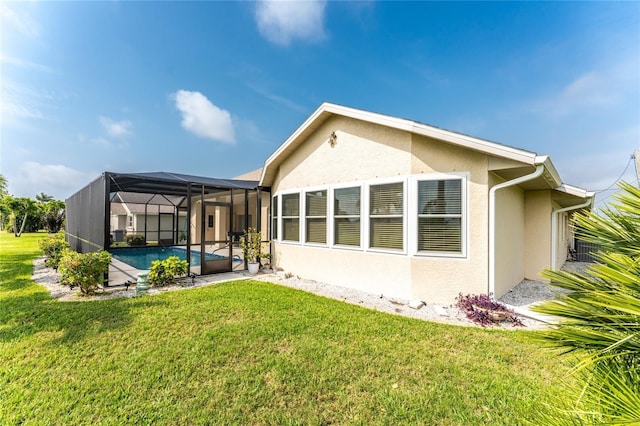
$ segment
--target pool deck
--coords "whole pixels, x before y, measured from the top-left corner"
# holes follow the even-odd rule
[[[109,269],[109,286],[121,286],[128,282],[135,283],[137,280],[137,274],[141,271],[119,260],[112,257]]]
[[[109,269],[109,287],[125,286],[126,283],[135,284],[137,281],[137,274],[142,271],[117,259],[112,257]],[[195,266],[190,269],[196,276],[193,280],[212,282],[226,281],[232,279],[240,279],[247,276],[248,272],[243,269],[230,272],[208,275],[200,275],[200,266]]]

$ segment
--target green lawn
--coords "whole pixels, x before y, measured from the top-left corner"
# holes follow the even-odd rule
[[[557,359],[526,342],[525,331],[498,331],[436,324],[385,314],[275,285],[253,281],[232,282],[204,288],[129,299],[68,303],[52,301],[45,290],[30,281],[33,258],[40,253],[36,242],[46,234],[25,234],[20,238],[0,232],[0,424],[313,424],[345,424],[514,425],[524,423],[562,390],[566,367]]]

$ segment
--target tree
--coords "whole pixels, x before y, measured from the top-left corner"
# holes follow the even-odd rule
[[[47,202],[42,205],[42,223],[45,229],[50,233],[55,233],[59,232],[64,222],[65,216],[65,203],[62,201],[56,200],[52,200]]]
[[[43,192],[39,193],[41,194],[36,195],[36,201],[38,201],[40,203],[46,203],[54,200],[54,197]]]
[[[548,330],[541,332],[537,337],[548,346],[561,349],[562,353],[575,355],[577,362],[574,368],[580,389],[576,389],[578,396],[575,401],[559,401],[558,410],[542,421],[554,424],[640,424],[640,190],[627,183],[622,183],[613,203],[599,215],[592,212],[577,215],[575,219],[577,235],[584,240],[601,245],[601,250],[594,255],[598,262],[593,264],[583,273],[571,273],[560,271],[545,271],[544,275],[553,285],[572,291],[568,294],[534,308],[538,312],[559,317],[560,322]]]
[[[8,195],[8,181],[1,173],[0,176],[0,196]]]
[[[4,199],[6,206],[10,213],[10,224],[16,237],[20,237],[24,230],[29,218],[36,219],[39,224],[38,207],[32,199],[24,197],[18,197],[6,196]],[[36,224],[36,231],[38,227]]]

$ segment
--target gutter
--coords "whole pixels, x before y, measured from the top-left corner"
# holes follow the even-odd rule
[[[587,201],[580,204],[559,209],[552,212],[551,223],[551,260],[550,264],[552,269],[556,269],[557,265],[556,256],[557,258],[557,245],[558,237],[557,222],[559,214],[569,211],[580,209],[591,205],[593,201],[593,197],[589,197]]]
[[[544,164],[537,164],[536,169],[533,173],[493,186],[489,192],[489,272],[488,293],[493,298],[495,294],[495,259],[496,255],[495,250],[495,231],[496,227],[495,208],[495,194],[497,190],[517,185],[534,179],[542,175],[545,169]]]

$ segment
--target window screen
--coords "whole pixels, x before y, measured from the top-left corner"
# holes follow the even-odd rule
[[[354,187],[350,188],[343,188],[334,190],[334,243],[337,245],[356,246],[360,247],[360,237],[361,191],[360,187]]]
[[[286,194],[282,195],[282,239],[286,241],[291,241],[300,242],[300,237],[299,229],[300,227],[300,202],[299,204],[300,195],[298,192],[293,194]]]
[[[272,228],[271,233],[273,241],[278,239],[278,196],[274,196],[272,199]]]
[[[429,252],[439,252],[462,253],[462,180],[458,179],[449,179],[447,180],[431,180],[418,182],[418,251]]]
[[[317,243],[326,243],[327,228],[326,224],[327,220],[327,191],[325,190],[319,191],[308,192],[305,194],[306,202],[306,207],[305,211],[306,217],[306,242]]]
[[[379,185],[371,185],[369,195],[369,219],[370,223],[369,234],[369,246],[372,248],[377,248],[397,250],[403,250],[404,246],[403,211],[404,202],[403,183],[395,183]]]

